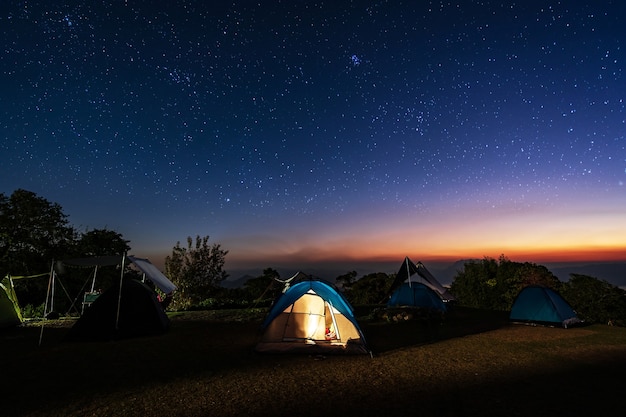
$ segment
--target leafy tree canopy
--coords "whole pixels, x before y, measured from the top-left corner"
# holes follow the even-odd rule
[[[356,282],[357,272],[355,271],[350,271],[345,274],[338,276],[335,281],[345,294],[349,293],[353,284]]]
[[[68,223],[67,217],[59,204],[50,202],[30,191],[17,189],[8,197],[0,192],[0,265],[4,273],[21,274],[29,275],[44,272],[50,269],[50,262],[66,255],[73,245],[75,238],[75,231]]]
[[[378,304],[385,300],[388,295],[388,290],[393,280],[393,277],[385,273],[379,272],[366,275],[356,281],[351,285],[350,290],[346,295],[346,297],[352,304],[357,305]]]
[[[272,268],[267,268],[263,270],[263,275],[250,279],[244,283],[244,289],[248,298],[252,301],[260,301],[268,299],[275,299],[281,292],[284,286],[276,280],[280,278],[278,271]]]
[[[129,241],[124,239],[120,233],[104,228],[106,229],[95,229],[82,233],[76,244],[76,252],[78,256],[100,256],[121,255],[130,251]]]
[[[546,267],[527,262],[523,263],[512,262],[503,255],[497,260],[485,257],[482,261],[469,261],[465,263],[464,270],[458,272],[451,285],[451,291],[457,299],[460,305],[471,307],[505,311],[510,310],[515,298],[521,289],[529,285],[542,285],[558,290],[561,284],[557,277],[552,274]]]
[[[209,244],[209,236],[202,237],[196,236],[195,242],[191,237],[187,237],[187,247],[182,247],[179,241],[174,248],[171,255],[167,256],[165,262],[165,273],[178,288],[172,307],[176,309],[185,309],[198,304],[205,299],[209,298],[216,293],[218,285],[221,281],[227,278],[228,274],[224,271],[225,257],[228,251],[222,249],[220,244]]]
[[[611,323],[622,326],[626,326],[626,291],[605,281],[590,276],[577,274],[570,274],[570,278],[568,282],[564,283],[561,292],[562,296],[567,300],[576,312],[579,318],[589,323]]]
[[[80,234],[69,224],[68,219],[59,204],[50,202],[30,191],[18,189],[9,196],[0,193],[0,266],[2,274],[23,275],[31,275],[43,273],[50,270],[53,262],[73,257],[104,255],[119,255],[130,250],[128,243],[119,233],[105,229],[96,229]],[[65,304],[71,305],[69,298],[77,296],[84,289],[85,275],[85,268],[55,268],[62,277],[63,291],[58,291],[59,295],[56,306],[62,309]],[[18,280],[16,284],[21,305],[32,304],[38,305],[44,302],[47,289],[47,279]],[[107,286],[106,280],[107,270],[99,272],[100,281],[99,285]],[[116,271],[111,271],[112,280],[120,274]]]

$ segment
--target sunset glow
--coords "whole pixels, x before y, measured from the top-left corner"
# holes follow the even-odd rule
[[[620,2],[558,2],[548,6],[535,2],[427,2],[423,1],[219,2],[193,0],[158,2],[49,1],[9,2],[0,13],[4,45],[0,67],[1,192],[8,195],[21,187],[62,206],[71,224],[82,231],[110,228],[128,238],[134,255],[147,257],[160,267],[176,242],[200,235],[228,250],[226,269],[233,275],[266,268],[305,269],[332,265],[335,270],[371,271],[409,256],[415,260],[451,261],[504,255],[513,260],[536,262],[626,260],[626,49],[624,45],[624,8]]]

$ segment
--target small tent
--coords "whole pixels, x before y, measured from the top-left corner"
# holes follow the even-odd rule
[[[23,321],[16,294],[14,289],[13,282],[10,276],[5,276],[0,282],[0,328],[19,326]]]
[[[402,307],[407,307],[424,309],[429,311],[446,312],[447,309],[444,303],[438,294],[434,292],[431,288],[421,283],[415,283],[407,282],[398,287],[391,296],[387,304],[387,308]]]
[[[296,283],[290,279],[288,289],[275,301],[261,327],[261,337],[255,349],[259,352],[292,352],[297,351],[311,353],[365,353],[369,352],[362,332],[354,316],[352,307],[334,287],[322,281],[309,278]]]
[[[512,306],[509,318],[511,322],[516,322],[564,327],[565,328],[575,324],[581,323],[571,306],[555,291],[547,287],[533,285],[523,288],[517,296]]]
[[[16,326],[20,325],[25,321],[21,311],[14,285],[15,280],[38,278],[44,277],[50,275],[47,273],[41,273],[41,274],[22,276],[6,275],[0,282],[0,328]]]
[[[169,320],[158,300],[155,291],[144,283],[133,279],[123,279],[121,293],[117,284],[104,292],[85,310],[83,314],[72,327],[67,337],[71,340],[109,340],[117,338],[125,338],[154,335],[164,333],[169,327]]]
[[[390,288],[389,293],[392,294],[405,283],[420,283],[425,285],[437,293],[443,302],[450,302],[455,300],[455,298],[428,270],[420,261],[416,264],[407,257],[405,259],[401,265],[395,279]]]

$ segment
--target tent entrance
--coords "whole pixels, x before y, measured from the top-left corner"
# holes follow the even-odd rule
[[[329,331],[333,332],[335,336],[332,338],[337,339],[336,322],[332,307],[324,300],[314,292],[310,292],[305,294],[297,300],[282,313],[284,324],[283,341],[302,341],[308,343],[315,343],[328,341],[332,339],[328,337]]]
[[[341,314],[327,301],[312,291],[305,294],[283,311],[277,319],[283,322],[282,329],[282,337],[279,339],[285,342],[300,342],[308,344],[328,343],[332,344],[334,342],[341,343],[341,334],[338,324],[337,314]]]

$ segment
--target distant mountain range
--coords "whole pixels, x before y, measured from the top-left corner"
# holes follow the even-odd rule
[[[599,279],[604,280],[619,287],[626,288],[626,262],[607,262],[563,263],[537,263],[544,266],[563,282],[567,282],[570,278],[570,274],[577,274],[590,276]],[[447,285],[451,283],[458,272],[464,270],[464,264],[468,261],[463,260],[447,265],[425,265],[430,271],[442,284]]]
[[[234,279],[230,278],[221,282],[222,287],[231,289],[234,288],[239,288],[243,286],[249,279],[256,278],[256,276],[248,275],[250,274],[246,274]]]
[[[612,284],[626,289],[626,262],[563,262],[559,263],[537,263],[547,268],[562,281],[568,281],[571,273],[585,275],[606,281]],[[464,269],[464,264],[470,260],[460,260],[452,263],[432,262],[423,262],[428,270],[444,285],[449,285],[457,274]],[[221,283],[224,288],[237,288],[242,286],[248,279],[257,277],[262,275],[262,269],[257,270],[237,270],[227,271],[231,276]],[[331,280],[351,270],[351,268],[340,268],[335,265],[328,267],[321,265],[315,265],[310,268],[305,268],[301,271],[308,274]],[[359,277],[376,272],[395,273],[399,267],[399,263],[383,263],[368,265],[366,270],[356,270]],[[286,269],[278,269],[281,277],[285,278],[294,275],[298,270],[291,268]]]
[[[626,262],[608,263],[590,263],[568,264],[556,264],[550,265],[546,264],[545,266],[562,281],[568,281],[571,273],[585,275],[604,280],[619,287],[626,288]]]

